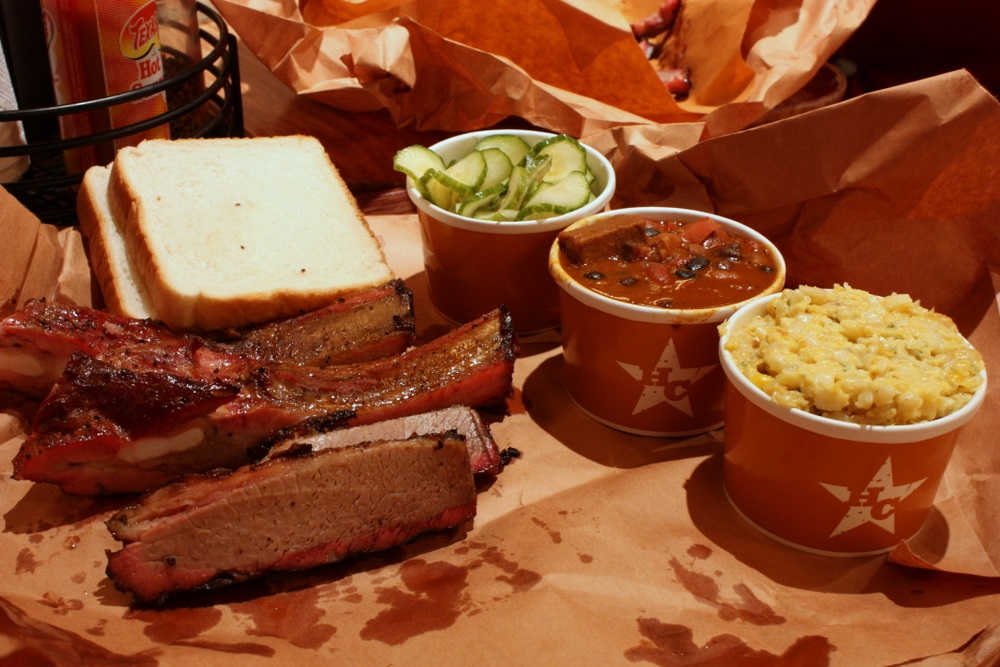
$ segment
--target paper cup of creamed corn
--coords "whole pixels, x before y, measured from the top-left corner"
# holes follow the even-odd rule
[[[976,414],[986,395],[986,375],[982,359],[947,316],[925,308],[906,295],[877,296],[842,285],[827,289],[805,286],[775,294],[740,309],[721,326],[720,357],[728,380],[723,472],[726,493],[735,509],[756,528],[782,543],[819,554],[857,556],[885,553],[917,533],[926,521],[961,427]]]

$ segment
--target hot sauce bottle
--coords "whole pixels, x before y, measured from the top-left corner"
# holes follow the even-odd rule
[[[97,99],[148,86],[164,79],[156,0],[41,0],[53,85],[57,104],[61,105]],[[165,91],[97,111],[62,115],[59,128],[64,138],[73,138],[121,127],[157,116],[168,110]],[[164,124],[105,144],[91,145],[66,151],[67,171],[80,172],[93,165],[110,163],[116,150],[148,138],[169,138],[169,127]]]

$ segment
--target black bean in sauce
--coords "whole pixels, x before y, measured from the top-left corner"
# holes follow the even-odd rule
[[[710,264],[710,260],[702,256],[698,256],[692,258],[685,263],[686,268],[692,271],[699,271],[707,268]]]
[[[715,256],[722,257],[734,261],[739,261],[742,257],[739,246],[738,244],[731,244],[720,248],[715,251]]]
[[[604,277],[602,273],[598,271],[591,271],[584,274],[584,277],[591,280],[600,280]]]
[[[685,268],[680,268],[682,269],[677,269],[674,273],[677,277],[685,280],[695,278],[697,274],[693,271],[689,269]]]

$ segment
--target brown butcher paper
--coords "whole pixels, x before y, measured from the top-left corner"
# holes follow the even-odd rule
[[[185,596],[162,608],[137,607],[107,581],[105,550],[117,547],[103,523],[122,501],[72,497],[49,485],[12,480],[10,464],[27,426],[13,410],[1,417],[0,534],[0,659],[11,665],[450,665],[629,665],[994,665],[1000,652],[1000,447],[1000,402],[992,389],[981,412],[963,433],[926,530],[885,557],[845,558],[819,557],[777,544],[748,526],[729,505],[721,485],[721,431],[682,441],[628,435],[595,423],[577,409],[563,390],[559,337],[549,334],[524,339],[506,412],[488,415],[498,445],[521,452],[493,483],[480,489],[476,519],[461,530],[420,538],[406,546],[306,572],[280,574],[208,594]],[[1000,262],[1000,105],[965,72],[955,72],[662,154],[658,150],[659,125],[596,131],[588,139],[612,158],[621,182],[616,206],[657,203],[705,207],[753,226],[774,239],[786,257],[791,283],[843,283],[877,292],[904,291],[951,316],[983,354],[992,383],[1000,376],[999,266]],[[9,196],[1,197],[2,233],[21,254],[3,265],[4,299],[17,301],[29,293],[88,302],[91,282],[73,230],[55,233],[33,221]],[[415,215],[371,216],[392,267],[413,291],[421,342],[449,329],[429,307]]]

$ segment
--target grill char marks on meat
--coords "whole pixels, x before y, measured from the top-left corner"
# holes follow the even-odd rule
[[[231,350],[272,362],[320,368],[336,364],[353,363],[400,354],[411,345],[416,334],[411,291],[398,278],[384,287],[351,294],[324,308],[298,316],[235,332],[237,338],[229,344]]]
[[[300,433],[275,443],[268,453],[270,458],[287,455],[295,455],[304,451],[321,451],[326,449],[350,446],[361,442],[390,439],[400,439],[424,433],[456,432],[464,438],[469,452],[471,470],[479,478],[487,478],[495,476],[503,470],[503,463],[496,443],[488,426],[476,410],[463,405],[458,405],[438,410],[415,414],[347,428]]]
[[[396,279],[384,287],[355,293],[319,310],[218,336],[213,341],[201,336],[174,333],[160,323],[117,316],[94,309],[35,300],[0,322],[0,392],[42,398],[52,387],[73,352],[83,353],[118,367],[140,371],[156,369],[207,379],[245,373],[262,363],[304,365],[322,368],[330,364],[353,363],[401,353],[409,347],[414,338],[412,295],[402,282]],[[211,376],[198,376],[199,369],[209,369]]]
[[[514,362],[520,350],[508,310],[499,308],[444,335],[399,355],[363,363],[332,366],[322,370],[288,366],[269,368],[259,379],[256,390],[278,405],[300,406],[322,400],[339,408],[353,410],[358,414],[351,424],[363,424],[455,405],[482,406],[500,403],[510,395]]]
[[[244,385],[217,381],[208,382],[161,372],[140,372],[116,368],[85,355],[74,354],[60,380],[35,414],[30,432],[13,461],[14,478],[55,484],[68,493],[91,495],[138,492],[160,487],[183,475],[220,468],[231,469],[251,461],[248,450],[254,444],[303,419],[304,415],[262,403],[252,406],[240,401]],[[345,423],[354,413],[344,412],[324,416],[327,423]]]
[[[217,352],[197,338],[176,336],[156,322],[115,316],[102,311],[84,307],[54,304],[35,299],[0,323],[0,390],[42,398],[52,387],[72,354],[80,353],[115,364],[121,368],[143,369],[168,369],[177,374],[198,377],[200,368],[207,367],[214,369],[216,377],[225,376],[233,355],[225,354],[215,359]]]
[[[401,544],[425,532],[455,528],[475,517],[476,497],[466,446],[461,437],[445,434],[367,443],[290,457],[280,457],[242,468],[223,476],[191,476],[148,494],[106,522],[110,531],[124,545],[121,550],[108,554],[107,574],[117,588],[144,602],[158,602],[179,591],[212,588],[257,577],[269,571],[304,569]]]
[[[217,467],[235,468],[262,456],[261,446],[283,435],[284,430],[318,421],[361,424],[458,405],[480,406],[503,402],[510,394],[518,346],[508,311],[499,309],[431,341],[390,358],[317,370],[290,366],[260,367],[241,379],[235,392],[230,379],[209,381],[174,376],[159,370],[117,376],[107,364],[82,354],[74,360],[74,372],[66,375],[40,407],[31,432],[14,459],[14,478],[55,484],[68,493],[88,495],[147,491],[189,473],[205,472]],[[157,408],[157,400],[137,396],[146,387],[168,387],[173,412]],[[104,384],[105,377],[117,379]]]

